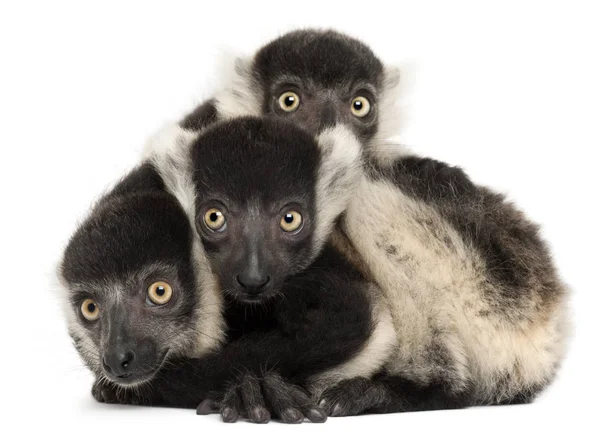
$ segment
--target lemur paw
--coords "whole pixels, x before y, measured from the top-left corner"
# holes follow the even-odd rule
[[[103,403],[118,404],[141,405],[141,400],[134,391],[125,389],[104,381],[96,381],[92,388],[92,395],[96,401]]]
[[[326,390],[322,395],[319,401],[318,405],[326,411],[329,416],[336,417],[357,415],[379,410],[384,405],[388,402],[388,395],[386,390],[380,385],[367,378],[361,377],[346,380],[333,387]]]
[[[262,377],[249,373],[245,373],[234,383],[221,392],[211,395],[200,404],[197,409],[197,414],[204,415],[219,412],[224,422],[232,423],[237,421],[240,415],[247,417],[253,423],[266,423],[270,421],[272,414],[285,423],[302,423],[305,418],[312,422],[324,422],[327,417],[326,413],[313,402],[303,390],[287,382],[280,375],[273,373],[268,373]]]

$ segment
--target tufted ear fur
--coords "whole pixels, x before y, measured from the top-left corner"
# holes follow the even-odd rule
[[[195,187],[193,182],[190,155],[191,146],[200,133],[187,130],[175,123],[168,123],[151,137],[144,148],[143,159],[150,162],[154,166],[164,182],[166,190],[175,196],[187,215],[192,229],[195,229]],[[200,294],[200,300],[203,313],[199,320],[199,327],[202,323],[196,349],[190,353],[196,356],[216,347],[224,341],[225,323],[222,314],[222,298],[216,278],[210,271],[204,250],[195,231],[192,254],[196,270],[197,288]]]
[[[376,134],[366,145],[369,151],[369,155],[375,158],[376,162],[382,165],[394,162],[397,157],[410,154],[410,150],[405,146],[401,144],[398,138],[406,121],[407,116],[404,112],[401,103],[401,99],[407,88],[409,80],[410,67],[386,66],[384,70],[379,101],[379,110],[378,129]]]
[[[262,112],[262,103],[263,97],[260,86],[255,81],[252,71],[253,59],[249,57],[236,57],[233,61],[227,62],[222,62],[222,68],[223,86],[221,90],[217,92],[215,99],[218,112],[224,118],[230,118],[244,116],[259,116]]]
[[[338,125],[322,132],[317,139],[322,153],[320,165],[318,171],[318,180],[316,186],[316,209],[319,213],[314,236],[314,250],[319,251],[331,233],[336,220],[345,210],[357,186],[362,174],[362,158],[361,144],[351,131],[342,125]]]

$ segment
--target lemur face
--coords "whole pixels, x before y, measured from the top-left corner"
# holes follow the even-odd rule
[[[192,149],[196,195],[196,226],[210,263],[218,277],[224,291],[242,302],[256,303],[276,295],[285,279],[305,268],[315,256],[313,234],[316,226],[315,207],[315,190],[320,154],[316,141],[305,132],[292,124],[277,120],[245,118],[231,121],[214,126],[200,136]]]
[[[263,47],[255,56],[252,68],[253,76],[263,90],[263,113],[280,116],[295,122],[314,134],[337,124],[343,124],[351,128],[354,134],[364,143],[371,139],[377,131],[379,99],[382,93],[382,84],[384,76],[384,66],[368,47],[359,41],[334,31],[303,30],[289,33]]]
[[[69,331],[77,349],[88,366],[97,375],[125,387],[149,381],[168,358],[193,349],[197,331],[197,310],[199,306],[191,258],[192,248],[192,230],[185,214],[174,198],[165,193],[139,193],[112,199],[101,205],[73,236],[65,252],[60,272],[69,295]]]

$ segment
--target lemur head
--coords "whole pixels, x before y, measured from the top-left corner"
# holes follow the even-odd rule
[[[217,98],[219,110],[227,116],[250,114],[261,114],[274,115],[294,121],[315,135],[328,127],[343,124],[359,138],[362,144],[367,146],[378,137],[389,137],[395,129],[390,126],[398,124],[394,108],[397,93],[398,73],[396,69],[385,67],[369,47],[360,41],[332,30],[299,30],[284,35],[261,48],[251,60],[238,59],[234,78],[228,89]]]
[[[89,368],[100,378],[104,378],[122,386],[133,386],[150,380],[169,356],[187,354],[196,348],[199,335],[199,313],[201,306],[194,266],[193,232],[188,218],[175,198],[163,191],[147,191],[111,197],[101,201],[72,237],[64,253],[59,270],[59,278],[66,289],[68,304],[66,308],[70,334],[78,351]]]
[[[276,119],[240,118],[214,125],[203,132],[192,146],[193,178],[196,192],[195,205],[196,229],[202,241],[209,261],[225,292],[244,302],[259,302],[276,295],[285,279],[307,267],[319,252],[337,217],[343,211],[357,181],[360,147],[357,141],[352,135],[340,128],[326,131],[316,139],[292,123]]]

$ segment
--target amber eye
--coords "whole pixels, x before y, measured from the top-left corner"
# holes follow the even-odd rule
[[[300,103],[300,97],[294,92],[289,91],[280,95],[279,99],[278,99],[281,109],[287,112],[291,112],[295,111],[298,107]]]
[[[366,98],[361,96],[357,96],[352,100],[351,105],[351,110],[354,115],[360,118],[364,117],[369,114],[371,107],[369,100]]]
[[[163,305],[169,302],[173,294],[171,286],[167,283],[162,281],[157,281],[151,285],[148,289],[148,296],[151,301],[152,302],[157,305]]]
[[[296,231],[301,227],[302,223],[302,218],[301,214],[295,211],[289,211],[283,215],[280,221],[280,228],[286,232],[292,232]]]
[[[204,216],[204,221],[206,225],[210,230],[215,231],[221,231],[225,229],[226,222],[225,218],[223,214],[219,209],[215,208],[211,208],[207,210]]]
[[[98,319],[99,315],[99,308],[93,299],[88,298],[84,300],[81,306],[81,310],[84,317],[89,321],[94,321]]]

